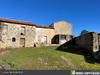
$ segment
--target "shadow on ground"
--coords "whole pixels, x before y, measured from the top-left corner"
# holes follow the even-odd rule
[[[83,51],[85,50],[74,45],[62,45],[60,46],[55,50],[57,50],[67,52],[69,52],[75,54],[83,55],[86,62],[94,64],[95,63],[100,63],[100,60],[96,60],[92,57],[94,56],[90,56],[92,55],[86,52]]]

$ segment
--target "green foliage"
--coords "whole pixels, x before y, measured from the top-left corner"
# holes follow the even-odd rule
[[[72,75],[72,71],[73,72],[71,69],[70,74],[71,75]]]
[[[86,34],[90,32],[86,30],[83,30],[80,35]]]
[[[12,62],[6,64],[6,65],[10,65],[12,70],[16,70],[16,67],[20,65],[19,64]],[[5,65],[5,63],[6,62],[2,62],[1,65]]]
[[[13,62],[7,63],[12,66],[10,67],[14,67],[18,66],[18,64]]]

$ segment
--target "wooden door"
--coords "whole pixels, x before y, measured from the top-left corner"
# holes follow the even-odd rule
[[[21,47],[25,47],[25,38],[20,38],[20,43]]]
[[[44,36],[44,44],[47,44],[47,36]]]

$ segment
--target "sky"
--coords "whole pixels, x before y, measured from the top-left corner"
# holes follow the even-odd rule
[[[76,37],[77,36],[81,33],[82,30],[86,30],[92,32],[94,31],[100,33],[100,0],[1,0],[0,3],[0,17],[3,18],[13,19],[17,20],[28,21],[32,22],[38,25],[43,25],[47,26],[55,22],[63,20],[67,22],[72,24],[73,26],[73,33]]]

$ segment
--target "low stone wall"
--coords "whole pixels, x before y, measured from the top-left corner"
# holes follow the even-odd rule
[[[85,51],[89,53],[92,53],[93,54],[99,50],[98,41],[98,36],[97,32],[91,32],[87,34],[84,34],[75,38],[75,43],[78,47],[83,48],[84,48]]]

